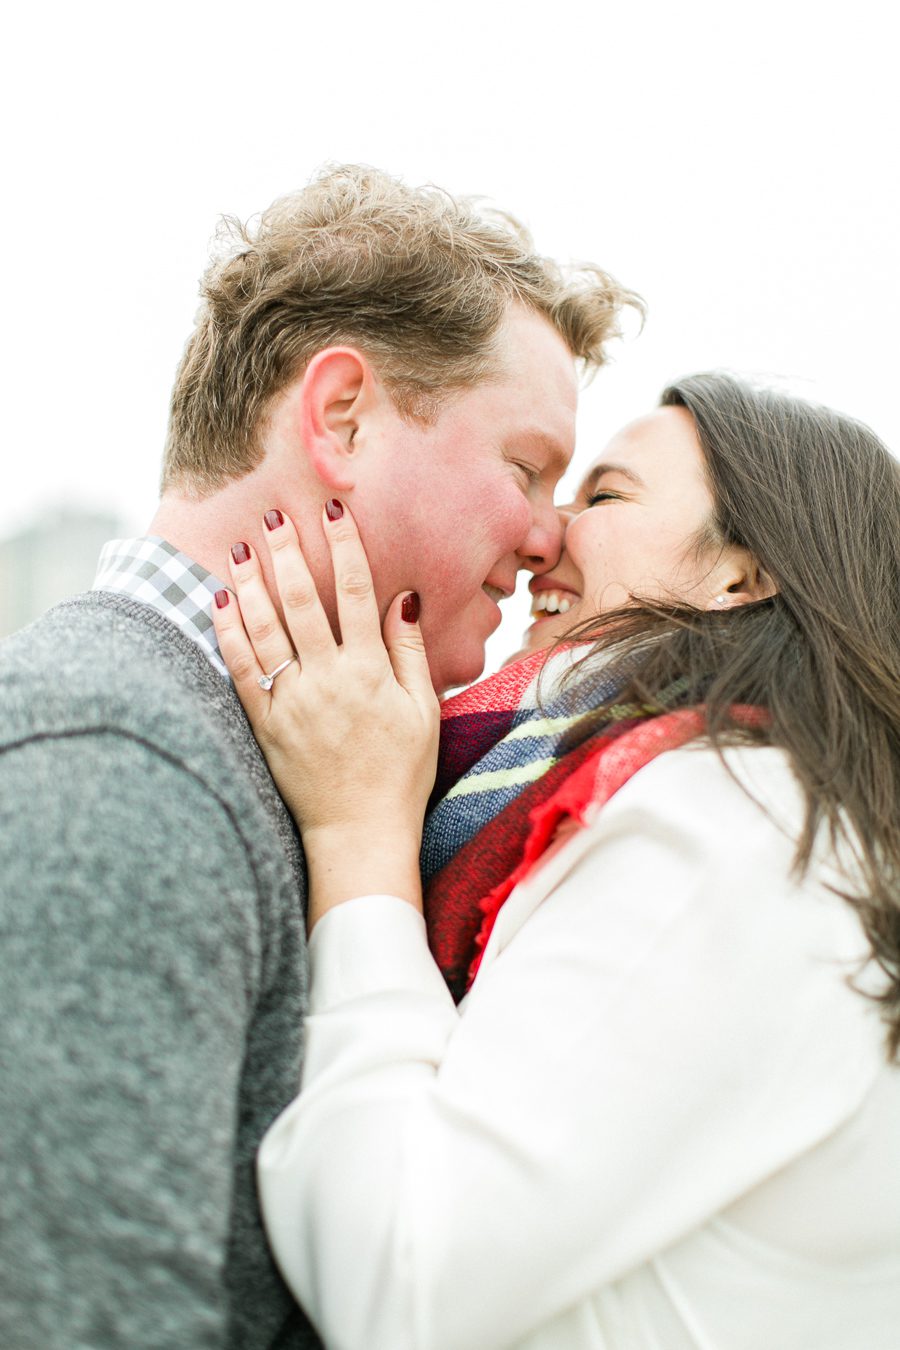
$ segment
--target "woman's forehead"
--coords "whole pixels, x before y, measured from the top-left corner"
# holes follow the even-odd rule
[[[607,473],[619,473],[631,479],[638,486],[646,486],[646,480],[656,467],[665,467],[667,472],[676,467],[687,469],[695,467],[702,471],[704,461],[693,418],[686,409],[679,407],[661,407],[636,419],[617,431],[585,474],[581,486],[582,491],[590,492],[600,477]]]

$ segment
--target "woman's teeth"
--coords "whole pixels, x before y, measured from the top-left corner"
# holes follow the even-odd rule
[[[539,592],[532,597],[531,616],[536,617],[542,614],[566,614],[577,598],[569,593],[548,590]]]

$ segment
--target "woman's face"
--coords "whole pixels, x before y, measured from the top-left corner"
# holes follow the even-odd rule
[[[563,555],[555,568],[531,581],[533,623],[524,636],[523,653],[549,646],[576,624],[631,602],[632,595],[660,600],[676,598],[701,608],[711,608],[726,584],[718,564],[725,554],[715,545],[699,555],[692,545],[713,512],[713,499],[705,477],[705,462],[691,415],[683,408],[666,406],[634,422],[618,433],[586,476],[573,503],[560,509],[566,523]]]

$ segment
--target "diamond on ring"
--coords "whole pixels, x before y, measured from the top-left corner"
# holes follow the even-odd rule
[[[265,691],[267,691],[271,689],[277,676],[285,670],[296,658],[295,654],[283,662],[270,673],[260,676],[258,680],[259,687]]]

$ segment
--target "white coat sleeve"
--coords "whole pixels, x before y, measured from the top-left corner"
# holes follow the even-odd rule
[[[332,1348],[356,1350],[498,1350],[661,1250],[828,1135],[856,1109],[878,1070],[882,1057],[871,1005],[845,982],[865,946],[856,914],[814,877],[801,884],[789,876],[794,844],[733,780],[712,751],[684,750],[662,756],[628,782],[592,824],[589,847],[477,981],[461,1011],[454,1007],[427,949],[422,919],[407,903],[389,896],[361,897],[322,918],[312,937],[313,990],[303,1091],[269,1131],[260,1154],[259,1177],[267,1227],[281,1270]],[[757,757],[796,816],[796,791],[778,752],[756,750]]]

